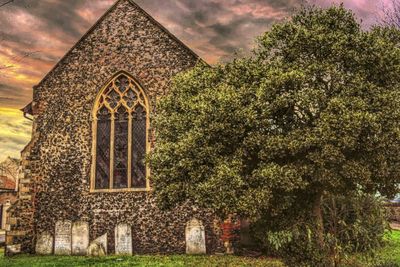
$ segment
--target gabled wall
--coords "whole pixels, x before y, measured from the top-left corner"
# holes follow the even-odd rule
[[[139,8],[127,0],[121,0],[108,12],[34,89],[35,130],[34,134],[35,140],[29,149],[30,155],[25,162],[26,169],[33,165],[34,171],[29,171],[29,200],[21,201],[29,210],[33,210],[30,223],[27,215],[22,217],[24,206],[16,207],[14,233],[20,231],[21,237],[10,235],[8,244],[22,242],[24,251],[32,251],[35,236],[44,231],[53,232],[56,220],[88,220],[90,227],[90,240],[108,232],[110,251],[113,252],[114,236],[113,229],[117,223],[123,222],[132,224],[134,253],[177,252],[183,253],[185,249],[185,223],[194,217],[203,220],[206,230],[208,252],[214,252],[220,244],[217,235],[217,222],[211,212],[195,209],[188,205],[176,208],[172,211],[164,212],[157,208],[151,192],[101,193],[89,193],[92,145],[91,112],[97,93],[116,72],[125,70],[138,80],[148,95],[153,115],[156,100],[168,92],[168,84],[172,76],[195,65],[198,60],[196,55],[159,25]]]

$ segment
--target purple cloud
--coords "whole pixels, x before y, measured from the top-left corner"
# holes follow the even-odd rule
[[[20,108],[30,101],[32,94],[31,88],[49,71],[66,52],[114,2],[114,0],[16,0],[0,9],[0,107],[13,109]],[[268,30],[272,23],[282,20],[301,4],[301,0],[146,0],[136,0],[138,4],[209,63],[214,63],[227,58],[234,52],[240,49],[245,52],[250,50],[253,46],[254,37],[259,35]],[[344,0],[344,5],[352,10],[361,19],[366,27],[374,24],[381,15],[382,6],[390,6],[390,0],[379,2],[368,0]],[[340,4],[340,0],[309,0],[314,4],[325,7],[334,4]],[[0,146],[6,147],[1,138],[3,134],[0,130]],[[16,151],[9,151],[14,155]],[[14,123],[20,123],[19,119]],[[9,146],[23,148],[19,146]]]

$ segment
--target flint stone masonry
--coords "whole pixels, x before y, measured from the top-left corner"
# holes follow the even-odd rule
[[[49,232],[45,232],[40,234],[39,234],[37,238],[35,252],[40,255],[51,255],[53,252],[53,237]]]
[[[123,223],[122,224],[118,224],[115,229],[115,254],[120,255],[132,255],[132,250],[133,252],[132,245],[132,232],[131,228],[132,227],[127,224]]]
[[[200,58],[167,31],[140,8],[129,0],[119,0],[102,18],[66,55],[44,78],[34,89],[32,107],[34,121],[33,126],[32,140],[23,152],[23,163],[24,179],[31,181],[23,185],[31,188],[29,192],[21,193],[19,201],[12,207],[11,216],[17,218],[18,223],[13,225],[11,231],[24,231],[24,236],[10,236],[9,244],[21,244],[24,252],[34,252],[36,235],[45,231],[55,232],[55,225],[58,220],[78,221],[86,217],[89,224],[89,234],[90,240],[107,233],[108,253],[115,253],[115,232],[116,222],[124,222],[132,226],[133,254],[157,253],[185,253],[185,223],[194,217],[202,218],[207,237],[206,246],[209,253],[222,251],[223,247],[219,239],[219,231],[214,227],[216,218],[212,212],[204,209],[193,209],[189,203],[181,205],[170,211],[162,211],[158,209],[152,191],[136,192],[94,193],[90,191],[90,182],[92,162],[92,110],[98,93],[116,73],[123,70],[136,79],[145,92],[149,100],[150,118],[154,117],[156,100],[168,94],[171,78],[177,74],[194,67]],[[151,119],[149,138],[153,149],[156,144]]]
[[[87,249],[89,245],[89,226],[88,222],[78,221],[73,223],[72,228],[72,254],[75,255],[86,255],[87,253]]]
[[[71,221],[64,220],[66,221],[57,221],[55,227],[54,253],[56,255],[70,255],[71,253],[71,229],[72,225]]]
[[[189,254],[206,254],[206,249],[205,232],[204,227],[202,222],[196,219],[192,219],[192,220],[188,222],[185,230],[186,240],[186,253]]]

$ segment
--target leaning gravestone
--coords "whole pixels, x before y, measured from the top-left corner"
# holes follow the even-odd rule
[[[43,255],[51,255],[53,251],[53,237],[50,233],[46,232],[39,234],[37,238],[35,250],[36,254]]]
[[[21,252],[21,244],[17,244],[15,245],[7,245],[6,248],[6,255],[11,256],[18,254],[22,253]]]
[[[97,238],[93,241],[90,244],[87,250],[87,255],[90,256],[105,256],[107,253],[107,233]]]
[[[132,255],[132,234],[130,225],[126,224],[122,223],[124,224],[118,224],[115,228],[115,253],[118,255]]]
[[[88,222],[80,221],[78,221],[73,223],[72,228],[72,254],[75,255],[86,255],[88,246],[89,246],[89,227]]]
[[[107,250],[108,252],[107,247],[108,247],[107,243],[108,245],[107,240],[108,240],[107,237],[108,237],[106,232],[105,234],[95,239],[94,242],[96,242],[100,244],[101,244],[104,249],[104,250],[107,255]]]
[[[201,221],[200,221],[196,219],[193,219],[187,223],[185,231],[186,243],[186,253],[189,254],[205,254],[206,252],[205,234],[204,227]]]
[[[55,227],[54,254],[57,255],[70,255],[71,253],[71,229],[72,225],[71,221],[57,221]]]
[[[91,243],[87,249],[87,256],[98,257],[105,256],[106,254],[105,250],[102,244],[93,242],[94,243]]]
[[[87,255],[89,256],[93,256],[97,257],[99,256],[103,256],[107,255],[107,233],[105,233],[105,234],[97,238],[91,242],[87,250]]]

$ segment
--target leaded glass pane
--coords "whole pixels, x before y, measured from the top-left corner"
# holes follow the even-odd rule
[[[124,98],[124,99],[126,103],[129,108],[132,108],[137,100],[137,97],[135,92],[131,89],[130,89],[123,98]]]
[[[112,91],[111,92],[108,97],[108,102],[110,106],[110,107],[114,109],[118,104],[120,100],[120,95],[114,90]]]
[[[109,188],[110,174],[110,142],[111,120],[111,115],[108,109],[103,107],[98,111],[97,132],[96,163],[95,189],[104,189]]]
[[[123,75],[121,75],[116,81],[115,83],[116,85],[122,93],[127,89],[129,85],[129,81],[127,77]]]
[[[146,112],[142,106],[138,105],[135,110],[133,114],[132,131],[132,151],[131,164],[132,168],[131,172],[132,176],[132,187],[137,188],[146,188],[146,167],[144,161],[146,153]]]
[[[114,165],[113,188],[128,188],[128,112],[122,105],[115,115],[115,126],[114,131],[115,135],[114,144]]]

